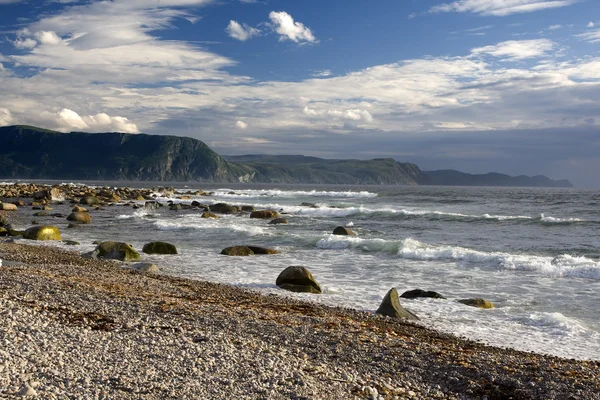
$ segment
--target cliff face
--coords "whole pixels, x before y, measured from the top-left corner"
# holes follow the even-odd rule
[[[181,137],[138,134],[112,133],[62,133],[23,126],[0,127],[0,176],[4,177],[48,179],[132,180],[169,181],[217,181],[230,182],[250,180],[254,172],[250,169],[244,166],[230,164],[202,142],[194,139]]]

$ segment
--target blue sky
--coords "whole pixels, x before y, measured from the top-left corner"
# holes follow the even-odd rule
[[[600,187],[600,101],[600,14],[597,0],[309,0],[130,0],[126,1],[0,0],[0,125],[27,124],[63,131],[118,131],[190,136],[202,140],[221,154],[301,154],[332,158],[369,158],[388,157],[416,163],[423,169],[451,168],[473,173],[498,172],[567,178],[579,186]]]

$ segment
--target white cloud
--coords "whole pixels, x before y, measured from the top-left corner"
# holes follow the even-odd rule
[[[7,4],[16,3],[24,0],[0,0],[0,5]]]
[[[52,45],[56,45],[61,44],[62,40],[55,32],[51,31],[40,31],[35,34],[36,39],[42,44]]]
[[[13,118],[10,111],[8,109],[4,108],[0,108],[0,126],[5,126],[9,125],[13,122]]]
[[[286,12],[277,12],[273,11],[269,15],[274,31],[280,35],[279,39],[280,41],[287,40],[293,41],[297,43],[302,42],[308,42],[312,43],[317,42],[317,40],[309,28],[299,22],[295,22],[291,15]]]
[[[311,76],[316,77],[328,77],[332,75],[332,71],[327,69],[325,70],[320,70],[314,71],[311,75]]]
[[[575,36],[579,38],[581,38],[580,39],[590,43],[600,43],[600,29],[595,30],[591,31],[581,34]]]
[[[100,113],[82,117],[76,112],[68,108],[64,108],[60,111],[55,113],[44,111],[37,115],[30,112],[28,119],[42,124],[43,126],[63,132],[67,132],[75,130],[79,131],[98,132],[112,131],[130,133],[139,133],[137,126],[126,118],[117,116],[112,117],[105,113]]]
[[[318,112],[316,110],[312,109],[307,106],[305,106],[303,110],[303,113],[308,116],[313,117],[314,117],[318,116]]]
[[[548,30],[557,30],[562,28],[562,25],[558,24],[557,25],[553,25],[548,27]]]
[[[247,129],[248,125],[248,124],[242,121],[238,120],[235,124],[236,128],[243,130]]]
[[[230,37],[241,41],[245,41],[259,34],[260,30],[257,29],[244,24],[243,25],[237,22],[238,21],[231,20],[227,26],[226,31]]]
[[[495,57],[504,58],[505,61],[513,61],[542,57],[555,48],[555,44],[551,40],[545,39],[532,39],[534,40],[510,41],[502,42],[495,45],[476,48],[472,50],[472,54],[487,54]]]
[[[31,49],[37,46],[38,42],[35,40],[31,38],[18,38],[12,42],[15,47],[19,49]]]
[[[432,7],[429,11],[433,13],[446,12],[466,12],[478,14],[486,16],[505,16],[518,13],[524,13],[537,11],[545,9],[564,7],[573,4],[579,0],[459,0],[449,3],[445,3]]]
[[[590,21],[587,26],[588,28],[592,28],[596,26],[595,25],[594,22],[592,22]]]

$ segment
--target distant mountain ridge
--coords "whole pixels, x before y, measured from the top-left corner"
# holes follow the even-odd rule
[[[390,158],[367,160],[330,160],[299,155],[266,155],[220,156],[200,140],[178,136],[114,133],[88,133],[80,132],[64,133],[28,126],[0,126],[0,178],[159,181],[251,182],[270,183],[347,184],[429,185],[496,186],[531,186],[572,187],[568,180],[555,181],[543,176],[529,177],[525,176],[511,177],[507,175],[493,173],[481,175],[473,175],[451,170],[433,171],[422,171],[414,164],[402,163]]]

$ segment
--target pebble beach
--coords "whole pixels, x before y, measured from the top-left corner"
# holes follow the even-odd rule
[[[420,323],[344,308],[326,306],[278,295],[267,295],[239,287],[131,270],[121,262],[86,258],[79,253],[35,244],[15,237],[2,237],[0,246],[0,398],[81,399],[257,399],[600,399],[600,361],[576,360],[489,346],[426,328]],[[8,222],[16,213],[1,212]]]

